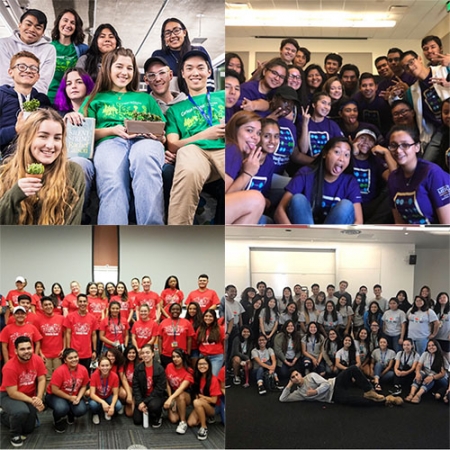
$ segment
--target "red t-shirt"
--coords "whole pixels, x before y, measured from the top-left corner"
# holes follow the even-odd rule
[[[181,305],[184,298],[184,296],[183,292],[177,289],[175,289],[167,288],[162,291],[160,297],[162,298],[163,302],[163,306],[165,310],[169,306],[174,303],[180,304]]]
[[[190,371],[186,370],[184,366],[183,366],[178,369],[175,367],[173,363],[169,363],[166,367],[165,371],[168,382],[173,392],[175,392],[184,380],[189,381],[190,384],[192,384],[194,380],[193,378],[192,369]]]
[[[142,304],[146,304],[150,307],[150,312],[149,316],[151,320],[156,320],[156,315],[157,305],[160,303],[161,299],[156,292],[150,291],[147,292],[143,291],[137,295],[135,306],[139,308]]]
[[[132,329],[132,334],[136,336],[136,340],[137,346],[140,349],[143,345],[147,343],[151,340],[153,336],[158,335],[158,324],[153,320],[150,319],[145,322],[141,320],[134,322]]]
[[[217,377],[219,383],[225,383],[226,376],[225,373],[225,366],[223,365],[219,371]]]
[[[6,298],[7,301],[11,301],[14,307],[18,306],[18,299],[19,295],[27,294],[28,295],[32,298],[32,294],[26,291],[10,290],[7,295]]]
[[[105,337],[110,340],[114,342],[118,340],[120,344],[124,344],[124,339],[129,328],[129,325],[126,318],[121,318],[121,322],[117,319],[105,317],[100,324],[100,330],[105,332]]]
[[[102,399],[108,398],[112,393],[112,388],[119,388],[119,378],[117,374],[112,371],[110,371],[108,378],[105,379],[101,377],[99,369],[96,369],[91,376],[90,382],[90,386],[95,388],[95,394]]]
[[[125,366],[125,371],[124,369],[125,376],[130,386],[132,386],[133,378],[135,367],[133,362],[129,361]]]
[[[95,318],[92,314],[88,313],[84,316],[82,316],[77,312],[73,312],[66,317],[63,324],[66,329],[70,329],[71,331],[70,347],[78,351],[80,359],[90,358],[92,354],[92,334],[97,328],[97,323]]]
[[[76,295],[71,293],[71,294],[66,295],[63,300],[62,305],[63,308],[68,308],[68,312],[69,314],[77,311],[78,309],[77,301],[77,297]]]
[[[219,381],[216,376],[212,375],[210,387],[209,392],[210,390],[209,395],[211,397],[215,396],[219,397],[217,398],[216,405],[220,405],[220,397],[222,394]],[[204,395],[204,390],[206,383],[206,379],[202,377],[200,380],[200,393]]]
[[[199,304],[202,311],[203,312],[215,305],[220,305],[220,300],[217,294],[214,290],[208,289],[202,292],[198,289],[191,292],[188,296],[185,303],[187,305],[192,302],[196,302]]]
[[[111,301],[115,301],[119,302],[120,306],[121,315],[123,314],[126,319],[128,319],[129,314],[130,310],[134,309],[134,303],[129,299],[126,301],[123,300],[121,296],[117,295],[112,297],[111,296]]]
[[[130,301],[133,306],[133,308],[135,308],[138,295],[142,292],[129,291],[128,293],[128,297],[129,303]]]
[[[206,330],[205,340],[199,343],[199,350],[201,354],[206,356],[213,355],[224,354],[224,327],[219,327],[220,335],[219,342],[209,342],[209,329]],[[197,339],[199,328],[196,334],[196,341]]]
[[[14,323],[6,326],[0,334],[0,342],[8,343],[8,352],[9,358],[13,358],[15,355],[15,348],[14,343],[17,338],[21,336],[27,336],[31,339],[34,349],[34,343],[41,340],[42,336],[39,331],[34,325],[30,324],[24,324],[23,326],[19,326]]]
[[[54,385],[64,392],[69,395],[77,396],[82,386],[86,386],[89,381],[89,375],[87,369],[79,363],[74,371],[70,371],[67,364],[61,364],[53,373],[49,384],[47,387],[47,393],[52,394],[51,386]]]
[[[30,311],[31,312],[28,312],[26,316],[25,323],[28,323],[36,326],[37,323],[39,318],[38,315]],[[15,319],[13,313],[9,318],[7,323],[8,325],[13,324],[15,324]]]
[[[42,311],[41,303],[40,298],[41,300],[42,296],[43,295],[33,294],[31,304],[35,306],[36,310],[36,312]]]
[[[105,299],[94,297],[88,296],[88,311],[96,318],[97,322],[98,326],[99,325],[101,321],[103,316],[103,312],[108,308],[108,301]]]
[[[40,314],[39,320],[35,325],[43,337],[41,343],[41,350],[46,358],[57,358],[61,352],[64,346],[64,326],[63,328],[64,318],[60,315],[54,314],[50,317],[45,314]]]
[[[2,392],[6,392],[6,387],[17,386],[18,391],[30,397],[36,396],[37,390],[37,378],[41,376],[46,375],[47,371],[42,359],[38,355],[33,354],[30,360],[25,363],[20,362],[17,357],[14,357],[7,362],[3,368],[2,372],[3,376],[2,383],[0,390]]]
[[[154,370],[153,365],[149,367],[145,367],[146,376],[147,384],[146,396],[149,396],[152,392],[154,388],[153,380],[153,376]]]
[[[162,349],[159,351],[165,356],[171,356],[174,348],[180,348],[185,351],[187,351],[187,338],[196,335],[190,322],[183,318],[179,318],[176,322],[172,318],[168,318],[163,320],[159,326],[158,334],[162,339]]]

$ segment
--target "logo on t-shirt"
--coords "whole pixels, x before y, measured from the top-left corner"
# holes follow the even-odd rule
[[[363,121],[366,122],[370,123],[377,126],[379,129],[381,124],[380,122],[379,111],[375,110],[364,110],[363,113]]]
[[[332,197],[324,195],[322,197],[322,211],[325,216],[329,213],[329,212],[337,203],[341,201],[341,198],[337,197]]]
[[[328,132],[311,131],[309,132],[310,148],[310,156],[314,157],[320,153],[324,145],[328,142],[329,138],[329,136]]]
[[[280,137],[279,145],[273,155],[273,161],[276,166],[280,166],[286,164],[289,158],[292,153],[294,148],[294,144],[295,140],[291,130],[287,127],[280,127],[280,134],[279,139]]]
[[[142,327],[137,327],[135,331],[136,331],[136,334],[137,338],[142,339],[149,339],[152,335],[152,331],[150,328]]]
[[[264,187],[267,182],[267,177],[255,176],[253,176],[246,188],[246,190],[256,190],[261,191]]]
[[[33,385],[35,382],[37,375],[37,371],[33,369],[29,370],[25,372],[20,373],[18,382],[18,386],[26,386]]]
[[[357,168],[355,166],[354,171],[354,175],[356,178],[359,184],[361,192],[362,195],[366,195],[370,193],[371,175],[371,170],[369,169]]]
[[[407,223],[418,224],[428,224],[430,223],[427,218],[423,214],[417,201],[416,194],[415,190],[412,192],[399,192],[395,195],[394,199],[394,203],[396,208],[400,215],[404,218]]]
[[[90,329],[90,325],[86,323],[74,323],[73,328],[74,326],[74,333],[78,335],[86,335],[90,334],[91,330]]]
[[[47,336],[59,336],[61,329],[61,328],[60,324],[44,324],[40,326],[42,333]]]
[[[437,192],[440,197],[442,200],[446,200],[450,198],[450,186],[447,184],[437,189]]]

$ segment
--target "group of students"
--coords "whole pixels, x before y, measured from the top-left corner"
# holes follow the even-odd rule
[[[51,295],[45,296],[43,282],[36,282],[34,295],[25,291],[26,281],[23,277],[16,277],[16,288],[2,298],[2,319],[6,319],[0,334],[3,358],[1,394],[2,423],[10,429],[12,446],[21,446],[25,436],[33,431],[37,412],[42,411],[45,405],[53,410],[55,432],[64,433],[69,423],[91,411],[93,424],[100,424],[100,415],[109,421],[117,413],[133,418],[134,424],[159,428],[162,423],[162,411],[166,410],[169,421],[177,425],[176,432],[184,435],[189,427],[198,427],[197,436],[200,441],[208,438],[208,425],[218,411],[224,422],[224,374],[223,359],[225,335],[223,320],[219,321],[215,310],[220,302],[215,291],[207,288],[208,276],[202,273],[198,279],[198,289],[191,292],[185,300],[176,276],[169,276],[160,295],[150,290],[152,280],[147,275],[142,278],[142,292],[138,278],[133,278],[129,292],[124,282],[103,284],[88,282],[85,293],[81,292],[79,282],[73,281],[70,285],[71,294],[64,295],[61,285],[53,283]],[[183,304],[186,304],[186,316],[181,318]]]
[[[120,225],[135,223],[141,225],[192,225],[203,188],[217,200],[215,223],[224,223],[223,201],[225,112],[224,92],[214,90],[213,70],[210,57],[204,47],[192,45],[185,25],[178,18],[168,18],[163,22],[161,32],[161,49],[155,50],[144,66],[144,79],[149,92],[139,92],[140,73],[132,49],[124,48],[116,29],[110,24],[101,24],[96,29],[90,47],[84,44],[83,21],[74,9],[65,9],[57,14],[51,40],[44,35],[48,20],[42,11],[31,9],[22,14],[18,28],[11,37],[0,39],[0,60],[2,67],[0,78],[0,141],[2,156],[0,171],[0,224],[14,224],[65,225],[91,223],[90,210],[91,187],[95,181],[99,202],[97,223]],[[80,156],[67,159],[66,123],[82,127],[85,118],[95,118],[95,146],[92,158]],[[160,133],[129,133],[124,122],[141,116],[146,120],[163,122],[166,129]],[[38,162],[45,167],[41,178],[27,173],[28,165]],[[37,101],[41,109],[28,115],[24,106],[29,101]]]
[[[226,304],[233,311],[233,303],[240,303],[241,308],[234,308],[235,316],[240,316],[229,329],[233,331],[232,343],[228,361],[234,384],[247,387],[255,380],[259,394],[265,394],[269,388],[278,389],[289,388],[282,396],[281,401],[308,400],[331,401],[333,394],[320,396],[306,395],[306,389],[313,388],[306,383],[304,391],[288,400],[290,390],[303,386],[303,377],[318,385],[325,383],[322,393],[331,388],[325,379],[334,379],[351,367],[352,379],[356,370],[367,380],[358,384],[364,392],[372,392],[362,400],[360,395],[355,401],[349,400],[344,392],[340,402],[361,403],[386,401],[390,404],[402,404],[401,400],[392,399],[403,393],[406,401],[418,404],[425,393],[432,392],[436,398],[448,403],[450,390],[449,384],[450,342],[450,306],[448,292],[440,292],[433,301],[429,286],[423,286],[411,305],[405,291],[401,290],[387,301],[382,295],[382,287],[377,284],[373,287],[374,297],[369,301],[366,286],[361,286],[353,300],[347,289],[348,283],[344,280],[339,283],[339,290],[335,291],[334,285],[328,285],[326,294],[316,283],[312,285],[312,294],[308,297],[308,290],[299,285],[295,286],[293,292],[290,287],[285,287],[281,297],[277,298],[272,289],[263,282],[259,282],[256,289],[248,286],[242,293],[240,302],[231,298]],[[341,383],[348,388],[351,384],[346,374]],[[382,395],[389,388],[389,396]]]
[[[242,58],[236,53],[226,53],[226,175],[225,180],[226,224],[322,224],[403,224],[450,224],[449,132],[450,128],[450,55],[443,53],[441,40],[436,36],[427,36],[422,41],[422,49],[429,65],[413,50],[403,51],[395,46],[374,61],[379,74],[361,73],[356,64],[344,63],[340,55],[332,53],[325,56],[324,67],[310,61],[311,53],[291,37],[281,41],[279,56],[261,64],[247,82]]]

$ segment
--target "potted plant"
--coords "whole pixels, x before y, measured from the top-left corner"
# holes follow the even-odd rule
[[[148,134],[150,133],[158,137],[163,135],[165,126],[165,123],[160,116],[150,113],[146,113],[134,111],[132,114],[132,120],[125,120],[125,126],[127,133],[132,134]]]
[[[36,178],[42,179],[45,169],[43,164],[39,163],[31,163],[33,164],[29,164],[26,170],[26,177],[29,178],[31,177]]]
[[[40,101],[36,99],[32,99],[32,100],[25,101],[23,104],[23,112],[24,118],[27,118],[30,114],[40,108]]]

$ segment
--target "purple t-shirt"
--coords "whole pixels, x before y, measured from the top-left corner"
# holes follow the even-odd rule
[[[389,105],[384,98],[377,96],[370,102],[365,98],[360,91],[352,98],[357,102],[359,114],[358,118],[361,121],[373,124],[380,130],[383,135],[389,131],[393,124],[392,113]]]
[[[255,100],[262,99],[267,100],[271,97],[272,91],[268,94],[264,94],[259,91],[259,80],[252,80],[241,84],[240,89],[240,96],[236,104],[234,106],[232,111],[237,112],[241,110],[241,105],[244,98],[251,100]]]
[[[336,137],[342,137],[343,134],[337,123],[332,120],[328,118],[324,118],[322,122],[318,123],[310,119],[308,125],[308,139],[309,143],[307,155],[313,157],[319,154],[324,146],[331,138]],[[301,124],[302,120],[299,120],[299,130],[301,130]]]
[[[414,224],[438,224],[438,218],[435,210],[450,203],[450,175],[444,171],[437,165],[419,158],[415,171],[409,180],[405,179],[402,169],[398,168],[389,175],[388,182],[389,193],[392,201],[391,204],[393,208],[397,209],[400,215],[407,223]]]
[[[267,154],[264,162],[255,176],[250,179],[249,182],[245,188],[246,191],[251,189],[260,191],[265,196],[267,196],[271,183],[272,178],[274,171],[274,166],[271,154]],[[233,180],[237,178],[241,170],[242,164],[242,154],[236,146],[232,145],[226,147],[226,157],[225,170],[226,174],[232,178]]]
[[[379,193],[380,184],[382,181],[382,173],[386,170],[385,163],[379,158],[375,156],[369,156],[369,158],[365,160],[359,160],[356,158],[353,159],[354,175],[358,182],[360,187],[362,198],[362,203],[366,203],[376,198]]]
[[[322,204],[321,219],[324,221],[331,208],[335,206],[340,200],[347,199],[354,203],[362,203],[361,194],[358,182],[353,175],[342,173],[334,182],[330,183],[325,180],[323,181]],[[299,193],[304,194],[311,204],[313,196],[314,179],[316,175],[311,168],[306,166],[301,168],[284,189],[294,195]]]

